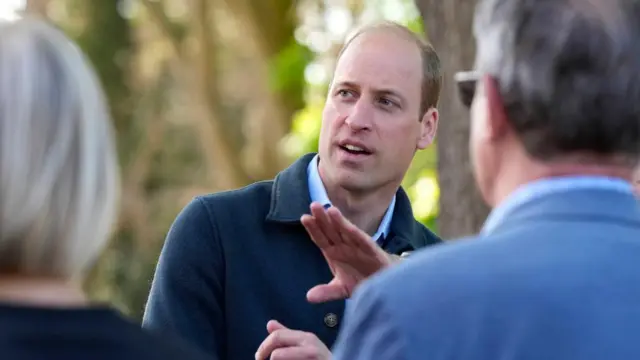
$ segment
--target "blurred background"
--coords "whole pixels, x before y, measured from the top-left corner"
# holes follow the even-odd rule
[[[0,19],[13,20],[28,13],[46,17],[61,28],[80,45],[96,69],[108,96],[117,133],[120,158],[123,171],[123,194],[120,219],[111,244],[85,285],[94,299],[109,301],[137,321],[141,318],[156,262],[166,233],[178,212],[195,195],[240,187],[256,181],[271,178],[302,154],[316,150],[322,110],[336,55],[345,39],[356,26],[370,21],[384,19],[397,21],[426,36],[435,46],[443,61],[445,81],[440,107],[441,115],[437,144],[418,153],[404,183],[418,219],[445,238],[474,233],[485,218],[487,211],[475,192],[468,159],[468,114],[458,103],[451,79],[455,71],[468,69],[472,65],[474,52],[471,28],[474,0],[69,0],[0,0]]]

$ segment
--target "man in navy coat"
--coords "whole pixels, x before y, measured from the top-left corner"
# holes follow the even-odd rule
[[[271,181],[258,182],[241,189],[196,197],[180,214],[169,231],[157,267],[143,321],[143,327],[177,335],[204,351],[217,360],[242,360],[269,357],[273,360],[302,356],[307,359],[327,359],[341,324],[346,296],[360,279],[391,263],[389,254],[397,255],[440,242],[438,237],[414,219],[408,197],[400,185],[416,151],[432,145],[438,122],[437,103],[441,85],[440,63],[435,50],[404,27],[389,22],[365,27],[346,44],[340,55],[324,108],[318,154],[305,155]],[[301,221],[302,215],[309,214],[311,202],[316,215],[326,207],[336,208],[365,233],[373,252],[365,257],[373,266],[331,262],[311,239]]]
[[[413,253],[407,261],[373,276],[356,289],[356,295],[349,301],[345,322],[333,351],[335,360],[441,360],[462,359],[485,360],[573,360],[640,359],[640,205],[632,191],[631,177],[640,155],[640,6],[633,0],[480,0],[476,12],[474,26],[477,46],[476,71],[457,75],[463,101],[471,107],[471,152],[476,180],[486,201],[494,208],[479,235]]]

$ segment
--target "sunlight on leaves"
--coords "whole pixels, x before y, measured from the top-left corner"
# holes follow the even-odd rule
[[[408,193],[412,201],[412,205],[415,217],[422,220],[427,219],[436,215],[438,211],[438,203],[440,191],[435,171],[431,169],[422,171],[421,175],[415,183],[408,188]]]
[[[294,117],[292,124],[292,131],[283,139],[282,146],[284,153],[291,158],[296,158],[306,153],[317,151],[317,147],[321,124],[323,104],[317,103],[309,103],[306,107],[298,112]]]

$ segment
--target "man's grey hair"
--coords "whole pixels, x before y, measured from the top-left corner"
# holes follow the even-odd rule
[[[497,80],[508,118],[530,154],[538,159],[550,160],[577,153],[621,157],[636,164],[640,156],[640,13],[635,0],[479,0],[474,21],[474,33],[477,43],[476,67],[479,72],[492,75]]]
[[[24,19],[16,22],[0,24],[0,275],[42,276],[69,279],[79,277],[97,257],[108,239],[115,216],[119,189],[119,172],[113,132],[104,96],[97,78],[81,51],[59,30],[38,20]]]

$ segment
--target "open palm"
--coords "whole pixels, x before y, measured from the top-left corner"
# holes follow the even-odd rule
[[[337,208],[332,207],[325,210],[319,203],[312,203],[311,208],[311,215],[304,215],[301,220],[311,238],[321,250],[334,276],[333,280],[327,284],[318,285],[311,289],[307,295],[308,300],[313,303],[349,298],[355,288],[360,282],[391,263],[391,258],[373,240],[370,236],[348,221]]]

